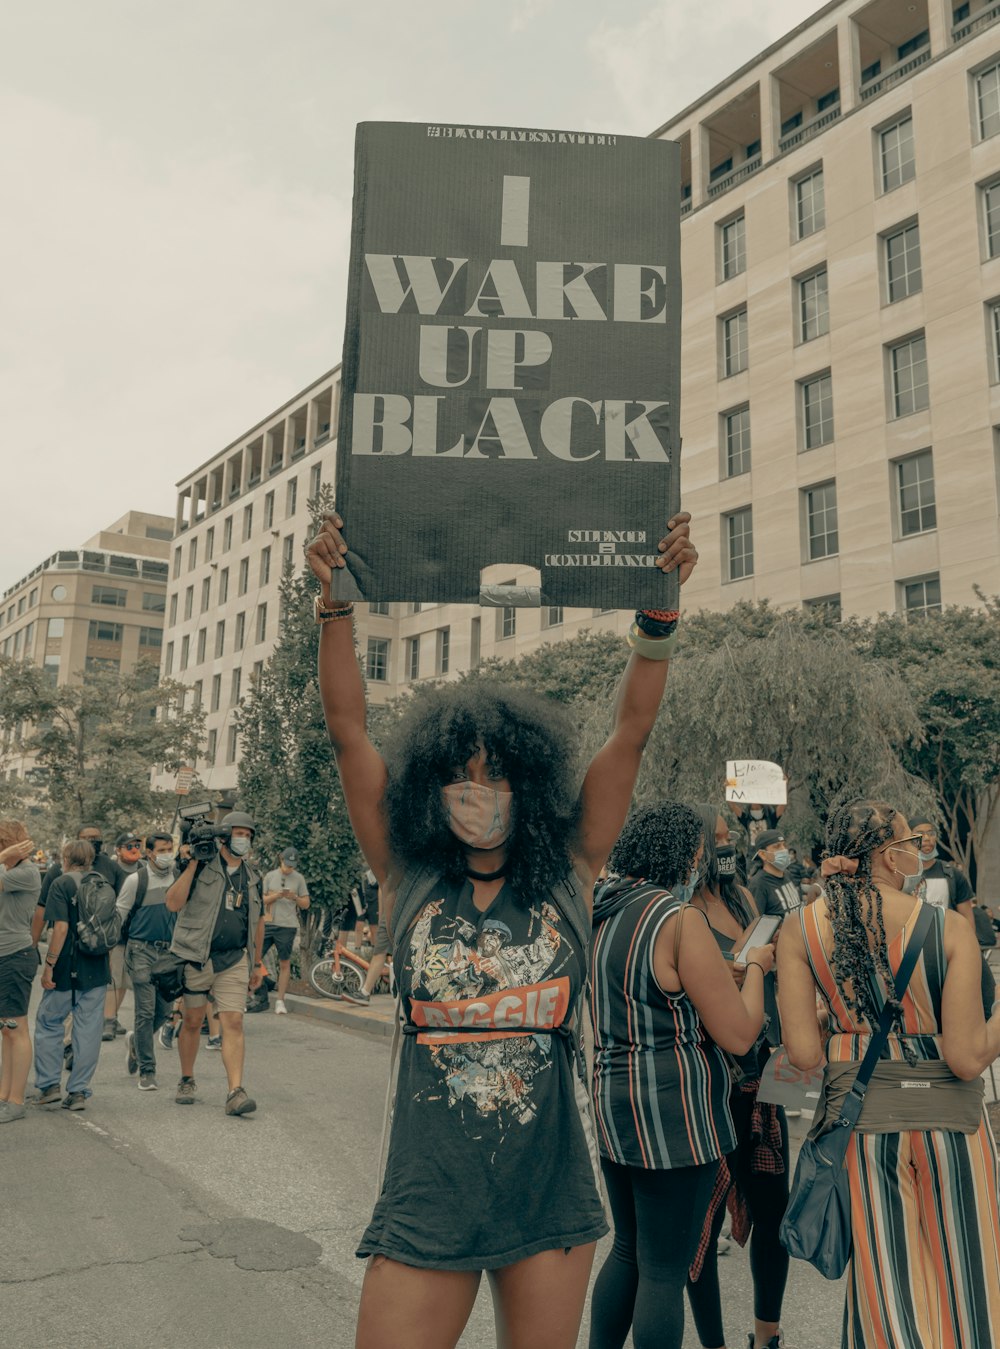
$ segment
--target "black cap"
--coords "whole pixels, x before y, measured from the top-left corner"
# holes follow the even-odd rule
[[[912,829],[924,825],[928,826],[936,831],[936,826],[932,820],[930,820],[927,814],[918,814],[908,819],[908,827]]]
[[[289,847],[282,851],[280,860],[287,865],[294,866],[298,863],[298,854],[295,848]]]
[[[775,843],[784,841],[784,834],[779,830],[767,830],[758,835],[755,846],[757,852],[761,851]]]
[[[129,844],[140,845],[142,841],[134,831],[120,834],[115,841],[115,847],[120,848]]]

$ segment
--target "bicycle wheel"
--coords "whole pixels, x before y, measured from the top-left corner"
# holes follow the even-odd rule
[[[334,961],[332,957],[327,957],[314,963],[309,974],[309,980],[313,988],[321,997],[330,998],[341,994],[343,986],[344,962],[341,960],[341,980],[334,981]]]

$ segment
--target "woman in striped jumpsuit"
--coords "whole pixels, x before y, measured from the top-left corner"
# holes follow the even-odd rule
[[[842,1344],[847,1349],[985,1349],[1000,1345],[1000,1226],[996,1148],[983,1107],[980,1074],[1000,1053],[1000,1011],[984,1017],[981,958],[969,923],[960,915],[938,911],[897,1014],[885,1056],[878,1064],[847,1154],[854,1248],[849,1271]],[[858,802],[833,814],[828,827],[825,896],[787,925],[779,943],[779,1002],[789,1058],[799,1068],[814,1067],[822,1058],[821,1032],[814,1012],[818,987],[830,1025],[824,1093],[849,1085],[880,1014],[877,988],[887,997],[921,905],[910,892],[920,873],[918,846],[903,817],[882,803]]]

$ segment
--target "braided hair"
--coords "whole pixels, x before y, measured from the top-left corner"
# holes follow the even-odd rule
[[[834,810],[827,823],[825,857],[842,857],[858,860],[857,872],[851,876],[840,872],[825,879],[826,904],[833,931],[832,967],[848,1009],[874,1029],[882,1016],[872,988],[872,973],[880,976],[887,1004],[893,1009],[893,1029],[903,1032],[902,1005],[894,997],[894,976],[889,962],[881,892],[871,879],[871,855],[893,839],[896,811],[886,803],[859,800]],[[909,1060],[910,1054],[904,1040],[904,1052]]]
[[[754,915],[742,893],[736,875],[721,875],[719,871],[715,835],[717,820],[722,812],[712,804],[700,803],[690,807],[701,819],[704,831],[704,851],[700,869],[701,875],[699,889],[717,893],[731,916],[745,928],[753,921]]]

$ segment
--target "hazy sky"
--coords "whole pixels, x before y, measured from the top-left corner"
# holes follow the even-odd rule
[[[815,0],[660,0],[508,0],[419,0],[156,0],[46,0],[5,5],[0,24],[0,175],[5,195],[0,273],[0,411],[5,483],[16,486],[0,529],[0,592],[60,547],[74,547],[131,507],[173,515],[176,481],[341,360],[349,236],[354,126],[360,120],[427,120],[647,134],[815,10]]]

